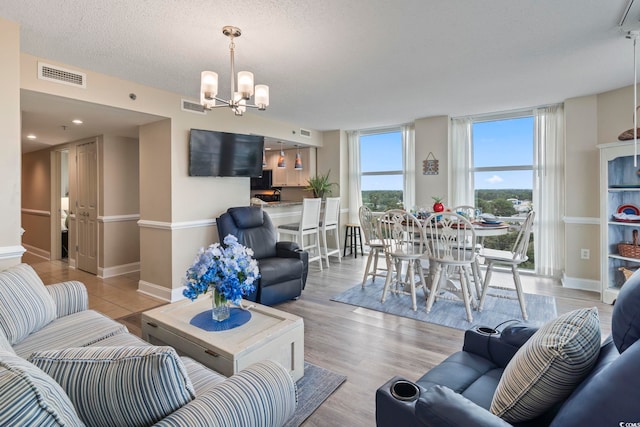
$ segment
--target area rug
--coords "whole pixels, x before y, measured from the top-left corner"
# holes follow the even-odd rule
[[[418,309],[414,312],[411,307],[411,299],[410,295],[388,293],[385,303],[380,303],[384,281],[378,280],[372,284],[370,280],[366,284],[364,290],[359,284],[332,298],[331,300],[413,319],[463,330],[468,329],[472,326],[484,326],[495,327],[511,320],[518,320],[529,325],[539,326],[551,319],[557,317],[555,298],[548,296],[544,296],[525,293],[525,300],[529,321],[523,321],[518,301],[487,295],[482,313],[472,310],[473,321],[469,323],[466,318],[466,314],[463,303],[459,301],[437,300],[430,313],[426,314],[426,304],[422,288],[417,290]],[[510,291],[491,290],[494,293]],[[514,291],[510,292],[515,295]]]
[[[284,425],[287,427],[296,427],[302,424],[346,379],[346,376],[342,375],[336,373],[305,361],[304,364],[304,377],[297,381],[298,395],[298,405],[293,417]]]

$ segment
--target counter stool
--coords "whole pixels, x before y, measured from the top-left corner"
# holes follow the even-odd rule
[[[360,224],[348,223],[346,226],[345,239],[343,253],[343,257],[346,257],[347,247],[349,248],[349,254],[353,253],[355,258],[357,258],[358,244],[360,245],[360,249],[361,255],[364,255],[363,248],[361,233]]]

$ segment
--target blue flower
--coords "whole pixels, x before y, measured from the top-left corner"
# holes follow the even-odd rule
[[[255,289],[255,282],[260,276],[257,261],[252,258],[254,251],[240,244],[235,236],[229,234],[223,240],[223,244],[215,243],[206,248],[200,248],[192,265],[186,270],[184,296],[194,301],[201,294],[205,293],[211,288],[215,288],[218,293],[231,302],[239,304],[243,296],[252,293]]]

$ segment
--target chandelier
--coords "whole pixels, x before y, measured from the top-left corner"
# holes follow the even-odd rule
[[[236,80],[234,58],[234,51],[235,47],[234,38],[241,37],[241,29],[231,26],[223,26],[222,33],[230,39],[230,75],[231,83],[230,96],[228,100],[217,97],[218,93],[218,74],[211,71],[203,71],[201,74],[201,88],[200,93],[201,105],[207,110],[219,107],[228,107],[232,109],[237,116],[242,116],[247,107],[265,110],[269,103],[269,87],[266,85],[254,85],[254,78],[253,73],[246,71],[240,71],[237,75],[237,88],[236,85]],[[246,103],[254,95],[254,104]],[[217,100],[222,104],[215,104]]]

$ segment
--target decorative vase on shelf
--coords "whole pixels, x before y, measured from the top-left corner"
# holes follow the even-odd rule
[[[212,319],[216,321],[223,321],[229,318],[230,314],[230,308],[227,299],[212,286],[211,288],[212,292]]]

